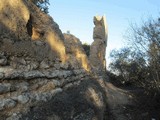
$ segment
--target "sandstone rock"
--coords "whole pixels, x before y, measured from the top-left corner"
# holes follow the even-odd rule
[[[54,96],[54,95],[63,91],[62,88],[58,88],[51,91],[52,96]]]
[[[69,83],[65,85],[64,87],[65,91],[66,89],[72,87],[74,85],[71,83]]]
[[[52,79],[54,80],[51,80],[54,84],[56,87],[62,86],[61,85],[60,81],[56,80]]]
[[[5,66],[7,63],[7,58],[4,56],[0,55],[0,66]]]
[[[24,78],[27,79],[40,78],[44,77],[45,75],[41,72],[37,70],[32,70],[34,71],[25,72],[24,74]]]
[[[95,16],[94,19],[94,23],[95,25],[93,35],[94,42],[92,44],[90,48],[90,54],[89,58],[92,66],[95,72],[101,72],[105,70],[106,68],[106,63],[105,56],[106,52],[107,40],[107,29],[106,20],[105,16]]]
[[[58,71],[60,68],[60,64],[54,64],[54,69],[55,67]]]
[[[67,87],[75,85],[78,85],[81,78],[85,77],[85,72],[90,70],[90,64],[80,41],[80,40],[72,35],[66,35],[66,40],[64,37],[59,27],[53,20],[49,15],[45,14],[38,9],[30,0],[0,0],[0,27],[5,28],[0,30],[0,51],[4,54],[0,54],[0,79],[3,79],[4,84],[0,83],[0,94],[11,93],[1,96],[5,99],[0,100],[0,110],[6,109],[9,114],[11,115],[13,111],[21,111],[21,106],[28,107],[33,104],[39,102],[47,101],[57,94],[63,91],[62,87],[66,86]],[[18,120],[20,114],[16,113],[6,119],[11,120]],[[78,117],[74,119],[81,119],[81,117]],[[68,55],[65,54],[67,50]]]
[[[56,86],[55,85],[51,80],[50,82],[48,82],[39,89],[41,92],[45,92],[55,89]]]
[[[3,100],[4,104],[4,107],[7,108],[12,108],[16,106],[16,101],[15,101],[11,99],[5,99]]]
[[[20,119],[22,115],[19,113],[13,113],[13,115],[12,115],[5,120],[20,120]]]
[[[68,54],[72,54],[74,56],[68,56],[70,61],[69,62],[71,66],[71,67],[75,68],[75,67],[79,69],[80,68],[82,68],[88,71],[90,71],[90,65],[86,54],[83,48],[82,44],[79,39],[74,36],[70,34],[64,34],[65,40],[64,42],[66,47],[66,51]]]
[[[77,70],[73,70],[73,71],[75,75],[84,74],[86,71],[83,69],[79,69]]]
[[[16,85],[16,89],[22,92],[24,92],[28,90],[29,88],[29,83],[27,82],[24,82],[20,83]]]
[[[39,67],[39,63],[35,61],[33,61],[27,66],[29,66],[29,70],[34,70],[38,68]]]
[[[66,78],[72,75],[73,74],[72,71],[62,71],[59,75],[58,77],[61,78]]]
[[[65,63],[60,64],[60,68],[65,69],[63,70],[67,70],[69,66],[69,64],[67,62]]]
[[[48,78],[54,78],[58,77],[59,72],[60,74],[59,70],[54,70],[56,71],[43,71],[43,74]]]
[[[4,75],[1,71],[0,73],[0,78],[1,80],[4,76]]]
[[[7,83],[9,84],[1,84],[0,82],[0,94],[2,94],[6,93],[10,91],[11,84]]]
[[[4,109],[4,102],[1,98],[0,101],[0,111]]]
[[[73,120],[83,120],[81,119],[86,120],[91,120],[93,117],[95,113],[94,112],[92,109],[89,109],[85,111],[84,112],[79,114],[75,116],[74,116]],[[95,118],[95,120],[96,120],[96,119]]]
[[[51,99],[52,96],[51,93],[36,93],[34,96],[33,101],[35,99],[37,101],[44,101],[45,102]]]
[[[53,71],[45,71],[43,72],[46,77],[49,78],[63,78],[64,77],[65,78],[71,76],[73,73],[70,71],[60,70],[57,70]]]
[[[48,119],[46,120],[61,120],[61,118],[54,114],[51,115],[53,116],[48,117]]]
[[[39,46],[43,46],[45,43],[41,41],[35,41],[35,44]]]
[[[40,68],[45,69],[49,68],[50,67],[46,60],[43,60],[40,64]]]
[[[29,96],[26,94],[22,94],[24,95],[20,95],[16,98],[18,98],[18,102],[22,103],[20,104],[24,104],[27,103],[29,100]]]
[[[5,78],[8,79],[22,78],[24,77],[23,74],[24,71],[11,69],[11,70],[5,72],[4,75],[5,73]]]
[[[0,73],[9,73],[13,71],[14,69],[11,67],[10,66],[8,67],[4,66],[6,67],[0,67]]]
[[[51,99],[52,97],[51,93],[47,92],[43,93],[33,93],[35,94],[31,93],[33,94],[28,94],[30,99],[32,103],[34,103],[42,101],[46,102],[47,101]]]
[[[20,65],[26,65],[26,61],[22,58],[16,57],[12,57],[11,60],[12,60],[11,65],[15,67],[13,68],[15,68]]]

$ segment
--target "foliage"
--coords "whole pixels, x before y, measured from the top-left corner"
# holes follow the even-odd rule
[[[83,47],[85,52],[86,52],[86,55],[89,56],[90,52],[90,45],[89,45],[86,43],[82,44]]]
[[[146,66],[144,58],[141,56],[140,56],[129,48],[123,48],[119,50],[113,50],[110,55],[111,59],[112,62],[111,62],[109,66],[112,72],[113,72],[122,79],[120,79],[123,84],[127,84],[130,83],[128,84],[140,85],[139,82],[140,81],[142,81],[144,79],[142,75],[145,74],[144,69],[146,69]]]
[[[48,13],[48,5],[50,5],[49,0],[27,0],[33,2],[36,6],[40,8],[40,10],[44,12],[44,13]]]
[[[139,27],[135,24],[130,26],[130,31],[127,37],[128,42],[129,40],[129,46],[131,47],[121,49],[119,50],[113,50],[110,55],[112,63],[110,65],[110,69],[114,72],[119,76],[122,76],[123,79],[122,82],[129,82],[137,86],[141,86],[150,91],[154,91],[156,93],[160,93],[160,18],[156,19],[149,19],[149,20],[145,22]]]

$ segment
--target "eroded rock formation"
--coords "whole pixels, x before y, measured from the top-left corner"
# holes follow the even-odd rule
[[[65,39],[59,27],[50,16],[42,12],[31,2],[24,0],[1,0],[0,3],[0,120],[4,116],[3,118],[15,119],[15,117],[20,117],[18,112],[27,112],[29,108],[38,102],[43,101],[47,101],[51,99],[55,94],[61,92],[65,89],[76,84],[78,84],[85,78],[89,78],[89,66],[88,59],[83,52],[80,41],[77,38],[65,35]],[[76,48],[70,47],[75,44]]]
[[[99,73],[105,70],[106,68],[106,61],[105,56],[106,52],[107,40],[107,29],[106,20],[105,16],[95,16],[93,22],[94,20],[94,25],[95,25],[93,33],[93,37],[94,41],[91,45],[90,50],[90,58],[89,56],[90,62],[95,72]]]
[[[77,67],[73,69],[76,69],[80,67],[80,66],[87,71],[90,71],[91,69],[91,67],[87,56],[82,46],[82,44],[80,40],[74,36],[70,34],[64,34],[65,40],[64,44],[65,42],[66,51],[68,58],[68,60],[71,60],[69,61],[72,65],[72,66]]]
[[[103,113],[105,109],[105,104],[104,95],[102,91],[101,85],[102,84],[93,79],[92,70],[90,63],[85,53],[81,43],[78,38],[72,35],[65,34],[63,35],[59,27],[50,16],[40,11],[32,2],[25,0],[0,0],[0,119],[14,120],[18,120],[22,118],[26,119],[23,114],[28,113],[33,107],[38,105],[38,103],[42,102],[46,102],[52,99],[58,94],[61,97],[56,97],[56,99],[61,100],[66,93],[62,92],[74,86],[79,87],[78,91],[73,95],[74,91],[70,93],[71,99],[73,96],[74,101],[70,101],[71,103],[66,102],[66,100],[60,102],[64,103],[64,107],[68,108],[67,104],[68,105],[75,104],[73,109],[72,107],[70,108],[76,111],[70,111],[70,116],[63,116],[63,118],[74,119],[89,119],[96,118],[99,120],[103,119]],[[57,106],[57,101],[52,100],[55,107],[55,111],[51,111],[53,116],[59,109],[61,105]],[[66,112],[66,111],[64,110],[59,113],[60,118]],[[81,108],[80,103],[84,102],[86,107]],[[76,95],[79,95],[78,99],[75,100]],[[77,108],[76,104],[80,106],[79,108]],[[35,115],[31,116],[33,120]],[[50,119],[45,116],[44,115],[45,119]],[[75,92],[78,88],[74,88]],[[91,83],[92,79],[95,81]],[[68,100],[68,95],[66,99]],[[84,108],[86,111],[85,113]]]

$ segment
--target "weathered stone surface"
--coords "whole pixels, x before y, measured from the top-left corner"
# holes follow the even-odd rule
[[[20,120],[20,119],[22,115],[19,113],[13,113],[13,115],[12,115],[5,120]]]
[[[4,75],[1,71],[0,73],[0,78],[1,80],[4,76]]]
[[[51,80],[54,84],[56,87],[62,86],[61,85],[60,81],[56,80],[52,79],[54,80]]]
[[[31,61],[29,65],[28,63],[28,70],[34,70],[38,68],[39,66],[38,62],[34,61],[32,61],[32,63]]]
[[[28,90],[29,88],[29,83],[27,82],[24,82],[20,83],[15,86],[16,88],[16,90],[18,90],[22,92],[24,92]]]
[[[86,71],[83,69],[76,69],[78,70],[73,70],[73,71],[75,75],[84,74]]]
[[[47,102],[45,101],[50,100],[52,96],[51,93],[35,93],[37,94],[33,94],[31,97],[32,101],[35,102],[35,100],[39,102],[40,101],[42,101]]]
[[[0,55],[0,66],[3,66],[7,64],[7,58],[4,56]]]
[[[4,103],[2,99],[0,99],[0,111],[4,109]]]
[[[55,67],[58,71],[60,68],[60,64],[54,64],[54,69]]]
[[[46,77],[49,78],[65,78],[71,76],[73,73],[70,71],[60,70],[57,70],[53,71],[45,71],[43,72]]]
[[[18,112],[22,112],[25,108],[27,109],[34,104],[36,105],[37,102],[45,102],[49,100],[57,94],[64,91],[65,87],[67,88],[75,85],[79,85],[81,80],[86,76],[86,74],[91,68],[90,64],[79,39],[72,35],[65,35],[65,39],[59,27],[53,20],[49,15],[45,14],[38,9],[30,0],[0,0],[0,29],[0,49],[0,80],[4,83],[0,83],[0,109],[5,115],[10,116],[7,120],[18,120],[20,116]],[[81,119],[86,117],[80,117],[86,115],[80,115],[74,119]],[[13,114],[11,113],[16,112]]]
[[[19,70],[16,70],[12,69],[4,73],[5,74],[5,78],[8,79],[22,78],[25,77],[23,75],[23,71]]]
[[[68,70],[69,66],[69,64],[67,62],[65,63],[60,64],[60,68],[65,69],[63,70]]]
[[[45,69],[49,68],[50,67],[46,60],[43,60],[40,64],[40,68]]]
[[[41,92],[45,92],[55,89],[56,87],[54,83],[55,82],[49,81],[51,82],[48,82],[41,87],[40,90]]]
[[[41,72],[37,70],[33,70],[33,71],[26,72],[24,73],[24,77],[25,79],[29,79],[38,78],[45,77],[45,75]]]
[[[75,118],[72,119],[77,120],[83,120],[81,119],[85,120],[89,120],[93,117],[94,113],[95,112],[91,109],[89,109],[85,111],[84,112],[79,114],[73,117]]]
[[[58,88],[51,91],[52,96],[53,95],[54,95],[63,91],[62,88]]]
[[[20,69],[24,69],[24,68],[26,65],[26,60],[25,62],[24,58],[12,57],[11,60],[10,64],[13,68],[18,69],[16,68]]]
[[[16,101],[15,101],[11,99],[5,99],[3,100],[4,104],[4,107],[7,108],[12,108],[16,106]]]
[[[89,55],[90,62],[96,73],[97,72],[101,72],[105,70],[106,68],[106,63],[105,56],[106,52],[107,40],[107,29],[106,20],[105,16],[95,16],[94,19],[94,23],[95,25],[93,35],[94,42],[92,44],[90,48],[90,57]]]
[[[24,95],[20,95],[17,97],[18,101],[19,102],[23,104],[27,103],[29,100],[29,96],[26,94],[22,94]]]
[[[66,47],[66,51],[68,54],[72,54],[74,56],[68,56],[69,58],[69,62],[71,66],[71,67],[75,68],[76,67],[77,69],[81,69],[82,68],[88,71],[90,71],[90,65],[86,54],[82,46],[82,44],[80,40],[73,35],[69,34],[64,34],[65,40],[64,42]]]
[[[1,84],[0,82],[0,94],[2,94],[6,93],[10,91],[11,84],[7,83],[9,84]]]
[[[82,72],[81,70],[74,73],[72,71],[68,70],[58,70],[50,69],[41,71],[37,70],[33,70],[29,71],[20,70],[10,69],[10,68],[7,70],[2,70],[4,73],[4,78],[7,79],[17,79],[15,78],[23,79],[27,79],[42,78],[66,78],[74,74],[77,74],[78,72]],[[1,69],[0,71],[1,73]]]

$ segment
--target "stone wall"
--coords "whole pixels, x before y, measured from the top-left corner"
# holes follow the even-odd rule
[[[14,120],[20,118],[22,111],[27,112],[30,108],[36,104],[41,101],[45,102],[51,99],[57,93],[61,92],[66,89],[74,85],[79,83],[84,80],[91,77],[91,68],[87,57],[83,49],[80,41],[75,37],[71,35],[63,35],[59,27],[49,15],[45,14],[38,9],[34,4],[25,0],[1,0],[0,3],[0,119],[4,118],[10,120]]]
[[[87,74],[85,70],[81,69],[73,70],[68,70],[66,66],[62,65],[59,65],[57,70],[51,68],[47,70],[34,70],[26,72],[27,71],[20,70],[16,70],[12,68],[8,67],[1,67],[0,70],[1,79],[0,88],[0,112],[1,114],[7,116],[11,116],[8,118],[12,118],[15,114],[20,115],[20,111],[26,112],[33,106],[38,102],[45,102],[51,99],[57,93],[61,92],[69,87],[79,83],[87,78],[89,78],[89,74]]]

